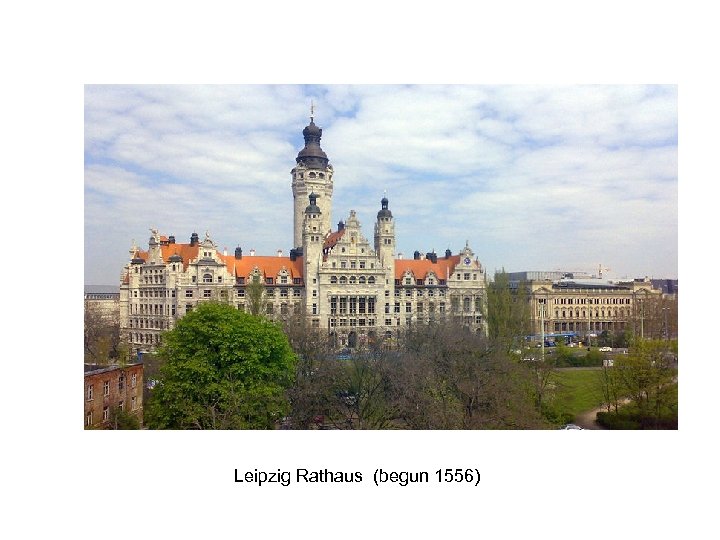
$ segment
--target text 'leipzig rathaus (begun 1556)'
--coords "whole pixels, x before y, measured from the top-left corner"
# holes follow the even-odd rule
[[[321,146],[322,131],[312,118],[303,131],[304,146],[298,154],[292,171],[293,219],[293,247],[287,257],[280,250],[277,255],[261,256],[238,247],[232,255],[221,252],[207,233],[203,239],[193,232],[188,243],[177,243],[175,236],[164,236],[152,228],[147,250],[134,246],[130,249],[130,260],[123,270],[120,296],[121,328],[133,350],[150,351],[160,344],[162,332],[172,328],[177,320],[203,301],[219,301],[275,319],[304,315],[312,326],[325,329],[338,347],[361,348],[379,340],[394,341],[405,328],[450,316],[475,331],[484,331],[485,281],[484,269],[467,243],[457,255],[448,250],[443,254],[415,252],[412,259],[397,254],[394,219],[386,197],[382,198],[374,226],[374,243],[368,242],[354,209],[334,229],[331,222],[334,170]],[[250,295],[252,283],[262,283],[262,296]]]

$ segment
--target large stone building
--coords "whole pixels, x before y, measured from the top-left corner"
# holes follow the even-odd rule
[[[203,240],[194,232],[187,243],[177,243],[174,236],[163,236],[153,229],[147,251],[133,245],[130,251],[130,260],[123,270],[120,291],[121,328],[133,351],[152,350],[160,343],[162,332],[172,328],[177,320],[203,301],[225,302],[251,312],[260,303],[260,311],[270,318],[306,315],[312,326],[325,329],[338,346],[361,347],[374,340],[393,338],[405,328],[443,317],[452,317],[477,332],[485,329],[485,270],[467,243],[458,253],[415,253],[412,259],[404,259],[396,253],[395,225],[388,199],[383,196],[376,219],[372,244],[365,236],[355,211],[351,210],[347,218],[332,229],[332,205],[334,170],[320,144],[322,132],[312,119],[303,131],[304,145],[291,172],[294,216],[293,247],[287,256],[256,256],[253,251],[245,255],[239,246],[233,254],[221,253],[207,232]],[[253,294],[253,282],[264,285],[262,299]]]
[[[661,297],[662,291],[654,287],[650,280],[644,279],[614,283],[598,278],[583,276],[580,280],[565,273],[518,272],[509,274],[511,287],[524,287],[528,294],[531,307],[530,311],[533,331],[536,336],[540,335],[573,333],[583,337],[589,334],[600,334],[605,331],[615,334],[630,330],[639,335],[643,334],[644,318],[649,315],[650,304],[654,305]]]

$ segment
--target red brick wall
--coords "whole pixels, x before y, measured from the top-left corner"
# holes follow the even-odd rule
[[[136,415],[142,425],[143,411],[143,391],[144,381],[142,364],[123,366],[109,366],[98,370],[85,373],[84,396],[84,429],[111,428],[110,421],[102,419],[104,410],[107,406],[108,418],[112,418],[112,409],[120,406],[121,401],[125,411]],[[92,384],[92,399],[88,400],[88,389]],[[121,375],[124,375],[124,382],[121,390],[120,384]],[[105,383],[108,383],[108,395],[104,391]],[[88,425],[88,413],[92,414],[90,425]],[[133,398],[135,398],[135,403],[133,411]]]

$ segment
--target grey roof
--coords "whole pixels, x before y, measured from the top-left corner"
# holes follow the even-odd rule
[[[115,285],[116,286],[110,285],[84,285],[84,294],[111,293],[119,293],[119,286]]]

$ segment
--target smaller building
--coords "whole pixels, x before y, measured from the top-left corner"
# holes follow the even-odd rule
[[[119,287],[115,286],[85,286],[84,295],[85,310],[94,312],[108,321],[119,321],[120,309],[120,294]]]
[[[123,411],[136,416],[141,426],[143,421],[143,365],[139,363],[121,365],[106,365],[84,364],[84,429],[112,429],[118,411]]]
[[[574,334],[582,337],[604,332],[621,333],[627,329],[643,335],[643,326],[649,322],[649,304],[661,297],[661,291],[653,287],[653,283],[645,279],[614,283],[597,278],[579,279],[566,273],[559,279],[532,279],[542,273],[521,272],[512,274],[510,281],[511,288],[525,287],[531,305],[530,314],[533,334],[537,336],[553,334]]]

